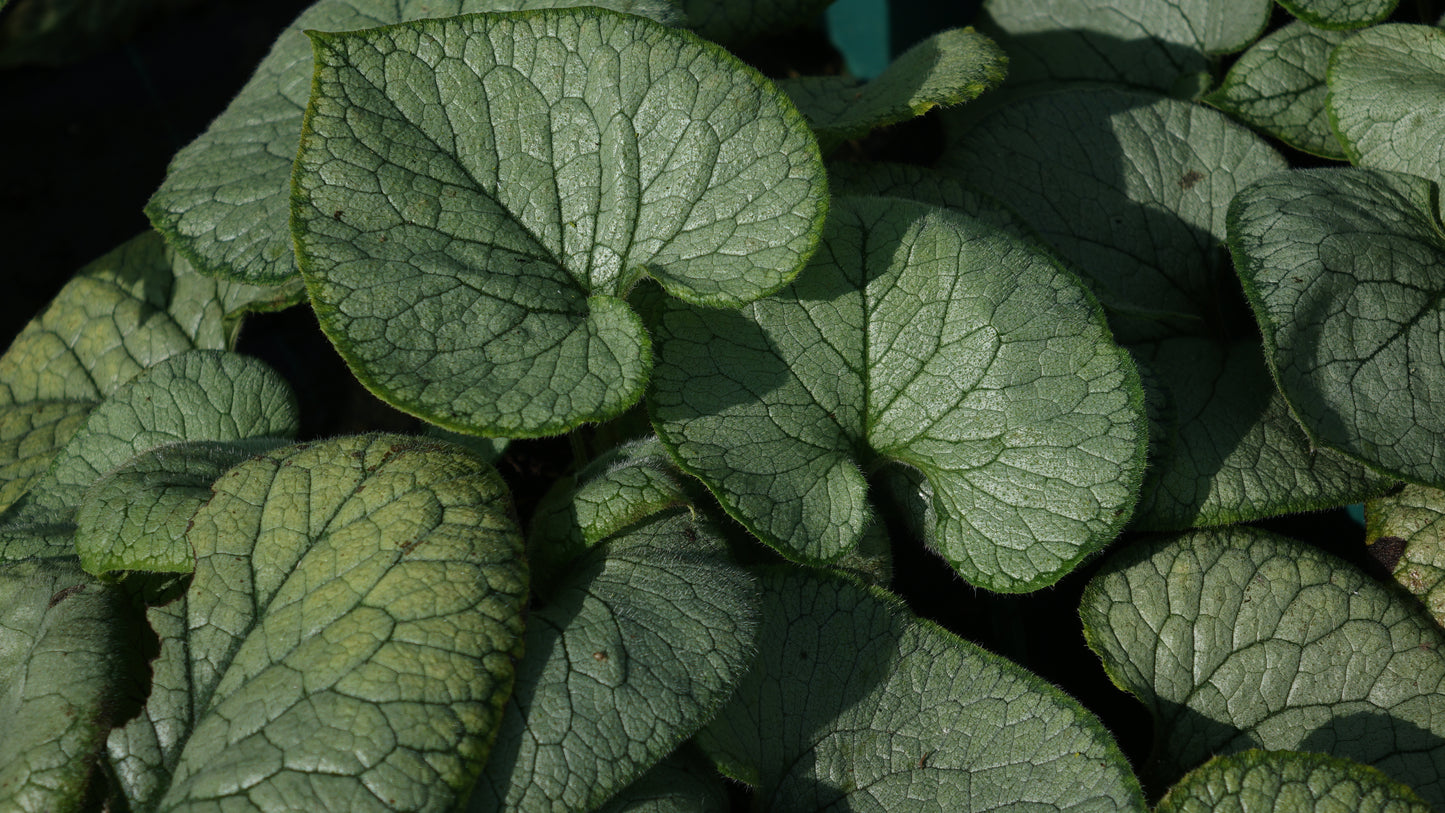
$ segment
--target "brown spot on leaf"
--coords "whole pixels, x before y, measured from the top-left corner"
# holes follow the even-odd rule
[[[596,651],[591,655],[596,661],[600,662],[604,662],[608,660],[608,654],[604,651]]]
[[[1367,553],[1383,566],[1387,574],[1392,574],[1404,552],[1407,545],[1406,540],[1392,536],[1384,536],[1367,546]]]
[[[52,608],[72,595],[80,593],[86,589],[86,585],[82,584],[77,584],[65,588],[55,593],[50,599],[46,608]]]
[[[1181,189],[1188,190],[1194,187],[1198,182],[1204,178],[1203,174],[1197,170],[1190,170],[1181,176],[1178,182]]]

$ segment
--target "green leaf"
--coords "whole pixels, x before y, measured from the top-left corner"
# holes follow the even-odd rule
[[[1083,707],[1033,674],[910,614],[897,599],[882,590],[863,587],[838,574],[776,568],[766,575],[758,660],[730,703],[699,737],[699,742],[727,774],[756,787],[759,810],[986,811],[1014,805],[1052,810],[1145,810],[1142,794],[1127,761],[1103,726]]]
[[[1150,319],[1113,322],[1124,338],[1155,338],[1174,333],[1212,333],[1221,312],[1238,294],[1223,244],[1228,203],[1241,187],[1287,166],[1281,156],[1258,137],[1215,110],[1142,92],[1110,88],[1076,89],[1039,93],[995,110],[950,135],[950,144],[938,166],[1011,207],[1082,273],[1095,281],[1104,305]]]
[[[57,455],[48,471],[36,481],[31,492],[12,512],[39,510],[55,512],[76,508],[88,487],[135,456],[160,446],[185,441],[233,441],[256,437],[292,437],[299,429],[299,417],[294,396],[283,378],[260,360],[223,351],[199,350],[173,356],[145,370],[114,393],[90,413],[85,424]]]
[[[111,766],[131,809],[174,810],[199,805],[326,810],[452,810],[459,804],[487,756],[519,658],[526,584],[522,547],[504,486],[495,471],[461,449],[399,436],[353,436],[284,448],[246,462],[223,475],[187,535],[196,555],[195,575],[185,597],[149,613],[162,642],[150,699],[140,716],[111,737]]]
[[[1265,132],[1298,149],[1329,158],[1344,159],[1346,154],[1330,124],[1326,103],[1326,70],[1332,49],[1347,37],[1346,33],[1316,29],[1303,22],[1293,22],[1261,39],[1240,57],[1230,69],[1220,88],[1206,96],[1204,100],[1249,125]]]
[[[647,438],[616,447],[595,459],[574,476],[559,480],[543,498],[534,513],[529,531],[528,556],[535,584],[552,584],[554,574],[570,570],[572,560],[601,541],[650,516],[671,508],[690,506],[692,502],[684,478],[656,438]]]
[[[524,659],[518,670],[516,691],[507,706],[497,744],[469,804],[469,810],[592,810],[624,787],[700,728],[726,701],[748,667],[757,625],[757,580],[731,561],[715,532],[679,511],[652,521],[593,549],[574,564],[566,583],[556,588],[552,601],[530,611]]]
[[[1010,58],[1010,80],[1015,84],[1054,80],[1100,80],[1169,91],[1184,78],[1208,71],[1206,55],[1242,50],[1264,30],[1272,5],[1268,0],[1185,0],[1166,4],[1149,0],[986,0],[984,30],[996,36]]]
[[[165,359],[196,348],[223,349],[233,344],[241,313],[251,309],[285,305],[296,292],[222,282],[198,275],[185,261],[175,257],[155,232],[146,232],[83,268],[42,312],[24,328],[0,360],[0,510],[8,506],[25,493],[84,422],[88,412],[146,368]]]
[[[1281,6],[1301,20],[1321,29],[1353,29],[1375,24],[1387,18],[1398,4],[1398,0],[1278,0]]]
[[[286,441],[272,437],[247,441],[219,442],[191,441],[160,446],[141,454],[102,477],[88,489],[76,512],[75,548],[84,570],[101,578],[122,571],[190,573],[194,567],[194,553],[184,537],[196,512],[211,496],[211,486],[223,473],[251,456],[274,449]]]
[[[1439,485],[1445,478],[1445,352],[1442,348],[1442,281],[1445,277],[1445,234],[1438,219],[1436,188],[1426,180],[1392,173],[1347,169],[1320,169],[1276,174],[1242,191],[1229,209],[1229,239],[1238,272],[1263,333],[1267,360],[1290,409],[1312,439],[1403,479]]]
[[[145,209],[152,223],[179,251],[206,273],[259,282],[273,282],[295,277],[296,269],[288,223],[290,184],[312,73],[312,50],[304,30],[349,31],[418,19],[461,14],[574,5],[578,0],[321,0],[301,14],[281,35],[244,88],[207,130],[172,159],[166,178]],[[591,3],[679,22],[681,18],[666,0],[587,0]]]
[[[1438,624],[1445,628],[1445,492],[1421,486],[1407,485],[1397,494],[1372,500],[1366,503],[1366,540],[1373,555],[1392,572],[1394,579],[1412,594],[1419,598]]]
[[[145,691],[141,639],[144,628],[124,597],[109,587],[95,583],[77,567],[72,557],[0,563],[0,733],[0,810],[45,813],[80,810],[110,728],[125,718]]]
[[[1154,716],[1157,769],[1167,781],[1212,756],[1254,748],[1316,751],[1371,764],[1439,806],[1445,799],[1445,634],[1414,603],[1352,566],[1308,545],[1248,527],[1142,542],[1114,554],[1087,587],[1080,608],[1086,638],[1115,684],[1138,696]]]
[[[1217,757],[1187,775],[1162,798],[1154,813],[1270,813],[1287,810],[1302,813],[1331,813],[1349,811],[1356,813],[1430,813],[1431,809],[1417,794],[1371,767],[1316,753],[1248,751],[1239,754]]]
[[[691,28],[710,40],[731,44],[769,35],[774,35],[802,25],[823,11],[834,0],[680,0]]]
[[[996,591],[1021,592],[1052,583],[1113,538],[1133,506],[1143,463],[1145,430],[1137,373],[1126,353],[1113,344],[1096,304],[1075,279],[1030,243],[965,215],[899,199],[844,198],[836,202],[824,250],[792,288],[738,312],[709,311],[673,303],[658,316],[659,358],[648,407],[659,435],[681,466],[702,479],[728,511],[762,540],[804,563],[830,563],[854,550],[870,516],[865,475],[899,476],[893,461],[914,468],[930,482],[937,531],[926,541],[972,583]]]
[[[962,104],[1003,82],[1008,59],[990,39],[970,29],[950,29],[925,39],[894,60],[880,76],[866,83],[848,77],[814,76],[780,80],[778,86],[790,96],[818,137],[825,154],[847,140],[863,137],[874,129],[909,120],[936,107]]]
[[[685,747],[659,763],[600,809],[601,813],[726,813],[730,808],[728,796],[719,777],[710,764],[695,753],[695,748]]]
[[[1329,94],[1328,105],[1332,123],[1352,163],[1371,168],[1406,173],[1445,183],[1445,90],[1445,30],[1433,26],[1392,24],[1379,26],[1351,37],[1333,51],[1328,71]]]
[[[639,319],[621,299],[644,274],[687,301],[735,307],[791,281],[816,246],[828,200],[816,142],[787,98],[761,76],[713,44],[640,18],[588,9],[452,18],[339,35],[314,34],[319,69],[297,167],[293,226],[302,268],[323,328],[363,383],[388,402],[452,430],[518,437],[552,434],[621,414],[639,398],[651,366],[651,346]]]
[[[1208,339],[1183,337],[1133,347],[1141,360],[1156,372],[1144,385],[1157,387],[1159,397],[1167,399],[1172,418],[1146,474],[1144,489],[1131,527],[1140,530],[1173,530],[1238,523],[1291,513],[1339,507],[1385,493],[1395,482],[1329,449],[1314,449],[1271,380],[1259,343],[1248,340],[1224,344]]]

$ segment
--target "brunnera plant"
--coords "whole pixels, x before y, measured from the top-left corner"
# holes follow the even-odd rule
[[[1270,30],[1271,4],[989,0],[977,28],[936,33],[875,78],[764,76],[724,48],[817,14],[818,2],[561,2],[321,0],[287,30],[225,113],[177,156],[146,210],[155,227],[81,270],[0,359],[0,808],[22,810],[699,810],[752,809],[1423,810],[1445,805],[1445,646],[1439,558],[1445,512],[1445,357],[1442,326],[1445,31],[1383,3],[1285,2],[1291,20]],[[1104,721],[1062,687],[916,613],[896,593],[916,579],[920,550],[972,590],[1023,595],[1087,576],[1076,626],[1110,680],[1150,710],[1153,746],[1131,759]],[[424,430],[296,439],[302,415],[285,379],[235,348],[249,314],[308,305],[357,380]],[[586,456],[521,519],[494,461],[508,440],[581,433]],[[1397,585],[1256,521],[1366,502],[1367,534]],[[945,139],[929,166],[865,161],[867,133],[941,108]]]

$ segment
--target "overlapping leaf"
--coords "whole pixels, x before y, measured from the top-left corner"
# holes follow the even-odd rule
[[[293,223],[300,260],[321,324],[361,380],[385,400],[448,428],[493,435],[540,436],[619,414],[639,398],[651,366],[650,344],[638,318],[621,299],[644,273],[689,302],[736,306],[786,285],[816,247],[826,206],[825,182],[816,143],[796,110],[768,81],[710,43],[637,17],[587,9],[431,20],[346,35],[315,35],[319,71],[297,165]]]
[[[712,766],[696,754],[694,749],[685,747],[654,767],[624,790],[601,809],[601,813],[726,813],[730,808],[727,793]]]
[[[51,556],[0,563],[0,732],[0,809],[30,813],[60,813],[81,810],[109,730],[133,711],[144,692],[144,626],[126,598],[108,586],[97,584],[76,565],[73,557]],[[52,546],[22,529],[9,528],[5,536],[26,537],[36,553]]]
[[[1146,810],[1138,782],[1111,736],[1086,709],[1037,677],[911,614],[886,592],[862,587],[841,575],[778,569],[766,575],[758,660],[729,704],[698,740],[726,773],[756,787],[759,810],[988,811],[1013,805],[1052,810]]]
[[[1355,813],[1428,813],[1431,809],[1416,793],[1367,765],[1314,753],[1252,750],[1216,758],[1190,773],[1167,793],[1155,809],[1156,813],[1270,813],[1287,810],[1302,813],[1330,813],[1348,811]]]
[[[1331,120],[1352,163],[1365,167],[1407,173],[1445,184],[1445,30],[1435,26],[1394,24],[1375,27],[1349,38],[1335,49],[1330,59],[1328,78],[1330,91],[1328,101]]]
[[[1111,539],[1132,508],[1143,460],[1145,430],[1136,370],[1126,354],[1112,342],[1096,304],[1073,277],[1033,244],[968,216],[899,199],[848,198],[836,200],[824,249],[794,287],[735,313],[668,304],[658,318],[659,358],[648,406],[659,435],[682,466],[702,479],[730,512],[763,540],[803,562],[831,562],[853,550],[870,517],[865,473],[897,478],[896,461],[927,477],[936,531],[927,542],[972,583],[999,591],[1024,591],[1052,582]]]
[[[1157,443],[1132,527],[1150,530],[1174,530],[1236,523],[1301,511],[1318,510],[1353,503],[1384,493],[1395,482],[1332,450],[1314,447],[1295,421],[1271,379],[1258,341],[1244,341],[1222,344],[1210,339],[1183,337],[1133,347],[1155,374],[1145,382],[1168,402],[1169,419]]]
[[[145,209],[153,224],[190,260],[206,273],[256,281],[273,282],[295,276],[296,268],[288,226],[290,181],[312,74],[312,50],[303,30],[348,31],[419,19],[473,13],[576,5],[572,0],[320,0],[283,31],[248,83],[208,130],[174,156],[164,181]],[[653,16],[672,24],[681,18],[666,0],[588,0],[588,4]]]
[[[1371,25],[1385,19],[1397,6],[1399,0],[1279,0],[1281,6],[1300,19],[1314,26],[1325,29],[1353,29]]]
[[[731,561],[716,534],[678,510],[621,534],[575,561],[564,584],[553,588],[550,602],[529,614],[525,659],[518,668],[517,689],[506,709],[496,747],[469,804],[469,810],[572,811],[593,810],[658,762],[711,718],[730,695],[747,668],[757,626],[757,580]]]
[[[872,130],[911,119],[937,107],[945,107],[967,102],[999,84],[1004,78],[1007,57],[990,39],[970,29],[950,29],[925,39],[894,60],[880,76],[866,83],[848,77],[816,76],[780,80],[779,87],[789,94],[818,137],[825,153],[847,140],[862,137]]]
[[[1366,505],[1366,533],[1373,555],[1391,570],[1396,581],[1418,598],[1441,626],[1445,629],[1445,493],[1433,488],[1409,485],[1396,494],[1369,501]]]
[[[1144,92],[1097,88],[1041,93],[1000,108],[950,135],[951,143],[939,167],[1009,205],[1082,273],[1096,281],[1101,301],[1117,310],[1140,318],[1112,321],[1124,339],[1182,332],[1207,333],[1238,294],[1223,243],[1227,206],[1239,188],[1286,166],[1282,158],[1261,139],[1214,110]]]
[[[1087,588],[1080,609],[1086,637],[1115,683],[1138,696],[1154,715],[1160,770],[1168,780],[1216,755],[1255,748],[1320,752],[1371,764],[1438,807],[1445,797],[1445,636],[1421,608],[1352,566],[1305,544],[1254,529],[1238,528],[1141,543],[1114,555]]]
[[[185,597],[149,613],[162,642],[150,698],[141,716],[113,734],[108,746],[115,777],[130,809],[174,810],[199,805],[365,810],[451,810],[460,802],[485,760],[513,680],[513,660],[520,656],[522,606],[527,593],[521,543],[504,487],[495,471],[460,449],[398,436],[357,436],[284,448],[241,464],[222,477],[186,536],[196,554],[195,574]]]
[[[1347,33],[1317,29],[1303,22],[1294,22],[1262,38],[1240,57],[1230,69],[1221,86],[1204,99],[1249,125],[1268,133],[1296,148],[1329,158],[1344,159],[1346,154],[1330,124],[1326,103],[1326,71],[1333,48],[1347,37]]]
[[[1439,340],[1445,325],[1445,232],[1440,224],[1436,188],[1424,179],[1392,173],[1346,169],[1320,169],[1276,174],[1242,191],[1230,207],[1229,238],[1236,265],[1264,337],[1267,361],[1292,411],[1312,438],[1399,478],[1445,485],[1445,351]]]
[[[1194,77],[1207,70],[1206,55],[1243,49],[1263,31],[1272,5],[1265,0],[1190,0],[1165,4],[1150,0],[1065,0],[990,0],[984,3],[987,31],[997,30],[1000,43],[1010,56],[1010,78],[1015,84],[1051,80],[1101,80],[1165,91],[1194,82]]]
[[[200,275],[164,245],[158,234],[147,232],[85,267],[19,335],[0,360],[0,509],[9,505],[25,493],[84,422],[89,411],[149,366],[194,348],[224,349],[232,343],[243,311],[284,305],[294,300],[300,289],[270,289],[217,281]]]

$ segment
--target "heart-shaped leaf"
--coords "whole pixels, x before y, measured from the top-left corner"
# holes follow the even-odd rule
[[[363,383],[390,403],[448,428],[491,435],[538,436],[618,415],[638,400],[651,368],[651,346],[639,319],[621,299],[644,273],[689,302],[738,306],[789,282],[816,247],[827,203],[823,170],[814,139],[791,103],[766,79],[711,43],[638,17],[589,9],[451,18],[338,35],[316,34],[317,76],[296,169],[293,225],[301,265],[323,328]]]
[[[1377,23],[1389,16],[1397,6],[1399,0],[1278,0],[1281,5],[1300,20],[1322,29],[1348,29],[1359,28]]]
[[[518,668],[516,691],[507,706],[497,744],[469,804],[469,811],[593,810],[664,757],[711,718],[732,693],[749,664],[757,623],[758,590],[755,578],[731,561],[716,533],[679,510],[619,535],[579,559],[545,606],[530,610],[524,660]]]
[[[311,47],[304,30],[349,31],[419,19],[461,14],[576,5],[579,0],[320,0],[299,16],[281,35],[241,92],[203,134],[175,155],[164,181],[145,209],[152,223],[179,251],[206,273],[259,282],[272,282],[296,277],[296,269],[288,223],[290,184],[313,67]],[[679,24],[681,17],[667,0],[587,0],[587,5],[599,5]]]
[[[1344,159],[1346,155],[1330,124],[1326,104],[1326,71],[1332,49],[1347,37],[1347,33],[1317,29],[1303,22],[1294,22],[1261,39],[1240,57],[1230,69],[1220,87],[1203,99],[1251,126],[1267,133],[1296,148],[1329,158]]]
[[[1208,70],[1205,55],[1241,50],[1260,34],[1268,20],[1271,4],[1265,0],[1187,0],[1162,4],[1148,0],[986,0],[986,30],[999,30],[998,40],[1010,57],[1010,81],[1015,83],[1081,79],[1100,80],[1169,91],[1182,80]]]
[[[1159,397],[1167,400],[1171,417],[1166,436],[1156,443],[1132,527],[1142,530],[1175,530],[1236,523],[1296,512],[1338,507],[1385,493],[1395,482],[1332,450],[1313,448],[1271,380],[1259,342],[1242,341],[1225,344],[1204,338],[1182,337],[1133,347],[1140,360],[1154,371],[1154,378],[1145,380],[1146,389],[1157,388]]]
[[[1180,333],[1216,333],[1223,312],[1238,296],[1223,244],[1228,203],[1240,188],[1286,166],[1283,158],[1260,138],[1215,110],[1139,91],[1110,88],[1074,89],[1037,94],[998,108],[950,134],[950,144],[938,167],[1009,205],[1082,273],[1096,281],[1101,301],[1115,309],[1149,318],[1112,322],[1124,341]]]
[[[241,314],[248,310],[284,306],[305,291],[261,288],[202,277],[172,252],[155,232],[147,232],[85,267],[17,337],[0,360],[0,510],[27,492],[95,406],[146,368],[165,359],[196,348],[223,350],[233,343]]]
[[[287,447],[243,463],[220,478],[210,501],[197,512],[187,537],[196,554],[195,574],[185,597],[149,613],[162,642],[150,698],[141,716],[110,737],[109,749],[115,777],[130,809],[172,810],[202,804],[303,809],[450,810],[460,803],[485,760],[513,680],[513,660],[519,657],[526,583],[521,544],[504,486],[496,472],[463,450],[398,436],[352,436],[326,442]]]
[[[825,249],[792,288],[738,312],[705,310],[672,303],[658,317],[659,358],[648,406],[659,435],[682,467],[700,477],[733,516],[787,556],[808,562],[831,562],[853,550],[870,518],[866,477],[896,461],[923,473],[930,484],[936,531],[927,542],[972,583],[998,591],[1025,591],[1053,582],[1113,537],[1133,506],[1143,462],[1145,430],[1137,373],[1126,353],[1113,343],[1097,306],[1075,279],[1033,244],[962,214],[899,199],[844,198],[835,202]]]
[[[73,557],[50,557],[0,563],[0,733],[0,809],[30,813],[59,813],[82,810],[87,791],[112,726],[124,721],[144,692],[144,625],[126,597],[106,585],[97,584],[78,567]],[[26,530],[11,527],[6,536],[29,536]],[[39,539],[29,540],[35,549],[51,547]]]
[[[1267,360],[1290,409],[1312,439],[1401,478],[1439,486],[1445,482],[1445,353],[1439,338],[1445,327],[1445,234],[1439,219],[1436,188],[1427,180],[1394,173],[1346,169],[1300,170],[1274,175],[1243,190],[1229,208],[1229,240],[1235,263],[1264,338]]]
[[[828,152],[849,139],[861,138],[872,130],[920,116],[936,107],[945,107],[967,102],[1001,83],[1004,77],[1007,58],[993,41],[970,29],[950,29],[927,38],[896,58],[879,77],[865,83],[848,77],[826,76],[801,77],[779,81],[779,87],[789,94],[818,137],[822,150]]]
[[[1317,751],[1373,765],[1439,807],[1445,794],[1445,633],[1413,602],[1345,562],[1308,545],[1252,528],[1196,532],[1179,538],[1145,541],[1115,553],[1086,589],[1080,611],[1088,644],[1099,654],[1112,681],[1143,700],[1154,717],[1159,771],[1167,781],[1214,755],[1253,748]]]
[[[1349,38],[1334,50],[1328,68],[1329,95],[1328,102],[1331,120],[1352,163],[1361,166],[1421,176],[1445,184],[1445,30],[1435,26],[1392,24],[1375,27]]]
[[[1397,494],[1375,499],[1366,503],[1366,533],[1372,556],[1391,571],[1396,581],[1418,598],[1441,626],[1445,629],[1445,491],[1408,484]]]
[[[1354,813],[1428,813],[1432,810],[1417,794],[1371,767],[1355,762],[1315,753],[1249,750],[1242,753],[1216,757],[1188,774],[1161,799],[1154,813],[1271,813],[1288,810],[1303,813],[1331,813],[1347,811]]]
[[[1137,780],[1111,736],[1086,709],[1034,675],[909,613],[893,595],[863,587],[838,574],[779,568],[766,574],[758,659],[729,704],[699,737],[699,742],[727,774],[756,787],[759,810],[987,811],[1013,804],[1051,810],[1146,810]]]

